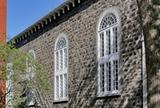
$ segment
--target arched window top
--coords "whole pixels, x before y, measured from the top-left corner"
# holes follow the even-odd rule
[[[115,25],[116,25],[120,26],[120,22],[121,20],[120,15],[121,17],[119,9],[117,8],[119,7],[113,7],[106,9],[100,16],[99,21],[98,19],[97,31],[99,32]]]
[[[36,55],[34,50],[29,50],[29,55],[35,60],[36,59]]]
[[[67,47],[68,43],[68,41],[66,35],[63,33],[61,33],[56,40],[55,45],[55,49],[56,51]]]
[[[66,39],[64,37],[60,37],[62,38],[59,38],[57,43],[56,46],[56,50],[62,49],[66,47],[67,45]]]
[[[117,24],[117,20],[116,16],[112,13],[110,13],[105,16],[103,18],[100,24],[99,30],[103,30],[115,24]]]

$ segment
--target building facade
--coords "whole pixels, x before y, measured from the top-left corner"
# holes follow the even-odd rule
[[[145,12],[139,1],[135,0],[76,0],[72,1],[68,0],[37,22],[11,40],[18,49],[28,52],[32,50],[37,60],[44,64],[47,68],[50,84],[52,85],[50,93],[46,97],[46,103],[49,108],[146,108],[150,106],[150,97],[147,97],[149,88],[147,87],[146,58],[146,54],[142,24],[141,9]],[[157,106],[149,108],[159,108]],[[147,0],[144,3],[148,4]]]
[[[0,0],[0,44],[4,44],[6,41],[6,0]],[[0,77],[0,106],[2,106],[2,108],[5,106],[5,82],[3,78],[3,81]],[[4,62],[3,62],[1,58],[0,62],[0,66],[2,66]],[[0,75],[2,75],[1,72],[0,73]],[[0,72],[1,71],[3,70],[0,70]]]
[[[0,42],[6,42],[6,0],[0,0]]]

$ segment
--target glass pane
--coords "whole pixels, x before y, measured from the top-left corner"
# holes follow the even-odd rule
[[[64,67],[67,67],[67,54],[68,56],[67,52],[67,48],[65,48],[64,51]]]
[[[104,33],[100,33],[100,57],[103,57],[104,55]]]
[[[118,52],[118,34],[117,27],[113,28],[113,53]]]
[[[110,29],[106,31],[106,54],[109,55],[111,54],[111,40]]]
[[[107,91],[111,91],[111,62],[107,62],[106,65],[106,71],[107,79],[106,77],[107,81]]]
[[[113,71],[114,79],[113,82],[114,80],[114,85],[113,86],[114,90],[118,90],[118,60],[114,60],[113,63]]]
[[[105,82],[104,69],[104,64],[100,64],[100,87],[102,92],[104,92],[104,91],[105,87],[104,89]]]
[[[67,80],[67,74],[64,74],[64,96],[67,97],[67,89],[68,91],[67,83],[68,85]]]
[[[59,54],[57,50],[56,55],[56,69],[59,70]]]
[[[63,69],[63,50],[60,50],[60,69]]]
[[[62,99],[63,95],[63,77],[64,76],[60,75],[60,96]]]
[[[56,76],[56,97],[59,98],[59,76]]]

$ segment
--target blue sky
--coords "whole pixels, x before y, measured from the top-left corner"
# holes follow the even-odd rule
[[[45,15],[58,6],[63,2],[65,1],[63,0],[7,0],[7,40],[11,39],[12,37],[17,35],[17,34],[21,32],[28,27]]]

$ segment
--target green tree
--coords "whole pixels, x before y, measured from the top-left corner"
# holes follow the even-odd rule
[[[46,103],[44,95],[49,91],[49,87],[48,76],[45,68],[42,64],[35,60],[33,58],[30,54],[27,53],[14,48],[10,45],[6,46],[4,45],[0,45],[0,55],[1,61],[3,61],[0,66],[1,69],[0,76],[1,79],[6,80],[7,84],[7,90],[5,95],[8,99],[6,100],[8,101],[7,103],[12,105],[15,108],[23,107],[26,108],[30,105],[36,107],[46,107],[47,104]]]

